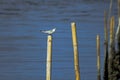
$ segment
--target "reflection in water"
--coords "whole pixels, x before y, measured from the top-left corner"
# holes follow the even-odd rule
[[[80,61],[81,79],[88,80],[88,79],[92,80],[96,80],[96,59],[95,38],[98,33],[101,35],[101,41],[104,41],[103,40],[103,13],[104,9],[109,3],[106,2],[106,6],[104,4],[101,0],[47,0],[0,0],[0,72],[1,70],[0,76],[0,80],[9,80],[7,79],[14,80],[45,80],[46,48],[46,37],[47,35],[40,33],[39,29],[40,30],[46,30],[51,29],[55,27],[57,27],[56,33],[54,34],[53,35],[53,61],[52,80],[75,80],[74,72],[73,59],[73,53],[71,37],[71,32],[70,23],[74,20],[77,24],[78,39],[79,45]],[[101,50],[101,55],[103,59],[103,47]],[[116,10],[116,6],[112,9]],[[103,46],[102,42],[101,42],[101,46]],[[102,59],[101,63],[104,60]]]

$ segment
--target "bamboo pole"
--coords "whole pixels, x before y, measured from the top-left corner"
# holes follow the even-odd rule
[[[113,68],[113,58],[115,55],[114,51],[115,53],[114,49],[115,50],[114,37],[114,27],[115,23],[114,20],[114,16],[112,16],[110,20],[110,49],[109,53],[110,51],[109,58],[109,80],[112,80],[112,76]]]
[[[108,34],[107,21],[107,13],[108,12],[104,11],[104,33],[105,37],[104,35],[105,42],[108,42]]]
[[[113,0],[110,0],[109,10],[108,15],[108,22],[107,22],[109,26],[109,22],[111,15],[113,3]]]
[[[119,18],[118,22],[119,20],[118,25],[119,28],[118,33],[118,49],[120,53],[120,0],[118,0],[118,18]]]
[[[114,31],[115,19],[113,15],[110,20],[110,47],[112,47],[113,46],[114,48]]]
[[[80,75],[79,66],[79,62],[78,49],[77,36],[76,30],[76,26],[75,22],[73,22],[71,23],[72,33],[72,38],[73,42],[74,56],[74,62],[75,74],[76,80],[80,80]]]
[[[47,40],[47,55],[46,68],[46,80],[51,80],[51,75],[52,63],[51,65],[52,61],[52,35],[48,35]]]
[[[105,54],[104,63],[104,74],[103,78],[104,80],[108,80],[108,35],[107,22],[107,14],[105,10],[104,15],[104,37],[105,35],[104,40],[104,56]]]
[[[118,0],[118,25],[116,33],[116,36],[115,36],[117,40],[117,41],[118,45],[117,43],[119,52],[120,50],[120,0]]]
[[[97,53],[97,70],[98,72],[97,76],[97,80],[101,80],[101,76],[100,72],[101,74],[100,69],[100,36],[98,34],[96,37],[96,41]]]

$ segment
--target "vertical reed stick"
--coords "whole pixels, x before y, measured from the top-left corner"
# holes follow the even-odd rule
[[[119,52],[120,50],[120,0],[118,0],[118,25],[116,33],[116,36],[115,36],[117,40],[117,41],[118,45],[117,43]]]
[[[110,20],[110,48],[109,61],[109,79],[112,80],[112,76],[113,68],[113,58],[115,55],[114,51],[115,53],[114,49],[115,50],[114,37],[114,24],[115,24],[114,20],[114,16],[112,16]]]
[[[114,48],[114,30],[115,20],[113,15],[110,20],[110,47],[113,46]]]
[[[100,37],[101,36],[97,35],[96,40],[97,53],[97,69],[98,73],[97,76],[97,80],[101,80],[101,76],[100,72],[101,74],[100,69]]]
[[[73,22],[71,23],[72,33],[72,38],[73,42],[74,56],[74,62],[75,74],[76,80],[80,80],[80,75],[79,66],[79,62],[78,49],[77,36],[76,30],[76,26],[75,22]]]
[[[52,64],[51,65],[52,61],[52,35],[48,35],[47,40],[47,56],[46,69],[46,80],[51,80],[51,72],[52,66],[51,68]]]
[[[119,18],[118,22],[119,20],[118,25],[119,28],[118,33],[118,49],[120,53],[120,0],[118,0],[118,18]]]
[[[105,37],[104,35],[105,42],[108,42],[108,30],[107,25],[108,27],[107,22],[107,13],[108,12],[104,11],[104,33]]]
[[[104,43],[104,56],[105,54],[104,63],[104,74],[103,78],[104,80],[108,80],[108,35],[107,22],[107,14],[105,10],[104,15],[104,37],[105,35],[104,40],[105,40]]]
[[[112,10],[113,0],[110,0],[110,3],[108,16],[108,25],[109,23],[109,22],[111,15]]]
[[[116,37],[115,35],[116,39],[118,39],[119,36],[118,36],[120,33],[120,0],[118,0],[118,25],[116,33]]]

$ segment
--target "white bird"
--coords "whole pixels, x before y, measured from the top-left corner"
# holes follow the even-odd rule
[[[56,31],[56,28],[51,29],[53,30],[47,30],[45,31],[41,30],[41,32],[51,35],[52,34]]]

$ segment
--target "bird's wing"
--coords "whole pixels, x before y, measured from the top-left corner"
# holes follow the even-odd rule
[[[47,33],[48,35],[49,31],[42,31],[43,33]]]

